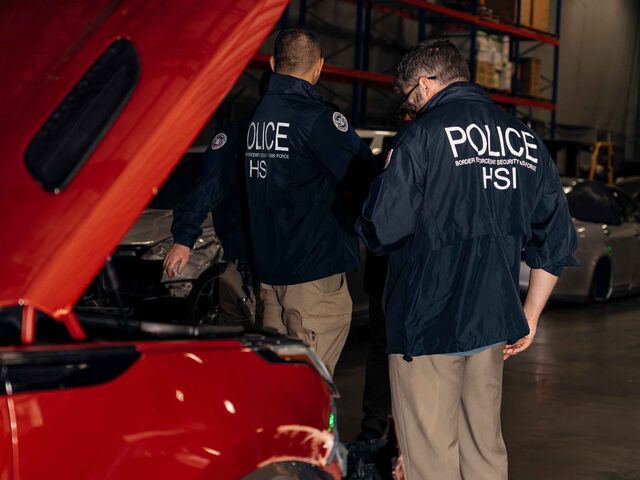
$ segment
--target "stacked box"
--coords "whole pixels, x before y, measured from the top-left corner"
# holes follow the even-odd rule
[[[500,85],[498,89],[511,92],[512,88],[513,66],[513,62],[508,62],[504,69],[500,73]]]
[[[549,14],[550,0],[534,0],[532,5],[530,26],[534,29],[544,31],[549,31]]]
[[[520,21],[520,25],[538,30],[549,31],[549,16],[550,0],[521,0]],[[517,13],[517,0],[486,0],[486,8],[491,10],[501,21],[509,23],[516,23]]]
[[[526,96],[539,97],[540,95],[540,75],[541,63],[539,59],[535,58],[522,58],[520,63],[519,78],[519,93]]]
[[[510,90],[511,85],[510,81],[504,80],[509,74],[510,63],[509,60],[509,36],[491,35],[480,31],[477,35],[476,83],[491,89]]]
[[[476,64],[476,83],[483,86],[487,88],[495,89],[499,88],[499,78],[496,70],[493,63],[478,60]]]
[[[531,18],[534,0],[521,0],[520,21],[520,26],[531,26]],[[513,9],[517,9],[517,4],[516,2]],[[517,15],[517,11],[513,16]]]

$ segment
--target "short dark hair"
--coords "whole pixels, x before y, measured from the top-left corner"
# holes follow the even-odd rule
[[[445,85],[458,81],[468,82],[470,78],[468,63],[458,48],[448,40],[438,39],[433,39],[426,41],[420,42],[405,54],[398,66],[394,81],[395,87],[402,87],[415,82],[422,75],[435,76],[439,82]]]
[[[296,27],[282,30],[278,35],[275,41],[274,52],[275,66],[276,72],[294,72],[299,73],[308,71],[318,59],[322,56],[322,52],[319,38],[317,34],[311,30],[301,27]]]

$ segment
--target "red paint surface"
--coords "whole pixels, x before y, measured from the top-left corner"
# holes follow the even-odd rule
[[[143,355],[129,370],[113,381],[102,385],[55,391],[18,394],[13,396],[17,418],[18,464],[21,479],[119,478],[124,480],[145,478],[206,479],[238,479],[274,458],[297,458],[321,465],[328,452],[322,443],[314,442],[305,435],[282,435],[277,432],[284,425],[300,425],[326,432],[330,411],[330,389],[308,365],[274,364],[267,362],[235,341],[199,341],[195,342],[160,342],[137,345]],[[0,453],[5,442],[0,429]]]
[[[15,1],[4,2],[0,8],[0,148],[4,154],[0,167],[1,250],[3,254],[3,274],[0,280],[0,306],[25,304],[25,326],[33,326],[33,307],[66,321],[76,339],[82,336],[70,308],[179,159],[235,81],[283,11],[285,0],[97,0]],[[56,390],[0,394],[0,480],[25,480],[85,478],[236,479],[278,458],[298,458],[335,472],[335,465],[323,465],[329,446],[313,439],[326,436],[331,406],[331,389],[310,366],[268,362],[236,340],[137,343],[142,356],[130,369],[110,382],[93,386]],[[131,39],[141,59],[141,78],[126,107],[75,178],[59,196],[44,192],[26,171],[23,158],[27,144],[62,99],[108,45],[121,36]],[[18,352],[28,357],[31,351],[106,347],[105,343],[5,348],[1,352]],[[297,428],[324,434],[311,436],[294,433]],[[34,332],[26,330],[23,339],[30,343]]]
[[[9,409],[9,401],[7,396],[0,396],[0,480],[9,480],[13,478],[13,459],[12,438],[11,423]]]
[[[58,318],[74,304],[112,250],[171,171],[231,87],[279,17],[286,3],[282,0],[86,0],[32,1],[12,0],[0,6],[0,124],[0,203],[2,231],[0,249],[3,253],[3,274],[0,279],[0,305],[16,305],[20,300]],[[81,76],[113,41],[122,37],[131,39],[140,57],[141,78],[127,105],[76,177],[59,196],[43,191],[28,173],[23,158],[27,143]]]

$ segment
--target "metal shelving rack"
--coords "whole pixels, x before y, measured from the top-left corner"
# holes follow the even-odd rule
[[[399,0],[391,1],[369,0],[344,0],[356,5],[356,23],[354,44],[354,63],[352,68],[326,64],[323,71],[326,76],[339,81],[353,82],[352,120],[356,125],[362,124],[366,115],[367,85],[371,83],[386,85],[392,85],[392,75],[369,71],[369,52],[371,40],[371,23],[372,11],[377,11],[412,19],[418,22],[418,42],[425,38],[426,25],[435,20],[469,25],[469,35],[471,48],[470,57],[470,70],[473,82],[476,74],[476,40],[478,31],[506,34],[511,38],[510,59],[514,64],[511,93],[489,92],[490,97],[497,103],[510,107],[515,114],[516,107],[529,107],[547,110],[551,113],[550,128],[550,137],[554,140],[556,131],[556,108],[558,88],[558,72],[562,0],[556,0],[555,33],[538,32],[519,25],[521,0],[516,0],[517,11],[516,24],[503,23],[484,18],[478,14],[479,0],[470,0],[470,12],[422,0]],[[526,97],[518,95],[518,70],[521,56],[520,41],[532,41],[537,43],[531,50],[545,44],[552,45],[554,49],[553,61],[552,92],[551,101]],[[306,0],[299,1],[298,23],[303,26],[306,22],[308,5]],[[258,64],[268,63],[269,55],[259,54],[254,57],[254,62]],[[289,25],[289,7],[281,19],[281,26]]]

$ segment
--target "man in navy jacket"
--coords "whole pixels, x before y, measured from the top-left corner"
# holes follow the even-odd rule
[[[358,176],[350,173],[356,165],[366,165],[370,152],[342,114],[325,102],[315,87],[322,69],[323,61],[318,36],[302,27],[281,31],[277,38],[271,64],[274,71],[266,94],[255,112],[247,134],[245,171],[257,273],[260,279],[264,326],[301,339],[319,353],[330,372],[334,370],[347,336],[351,319],[352,304],[344,273],[355,268],[360,264],[358,242],[348,196],[342,194],[345,181]]]
[[[202,233],[201,227],[207,216],[211,212],[216,233],[220,240],[223,250],[223,257],[226,262],[225,270],[219,278],[220,323],[249,326],[255,322],[255,299],[252,291],[253,263],[243,170],[244,152],[244,141],[246,134],[246,127],[241,123],[234,123],[221,130],[215,135],[203,156],[200,175],[194,181],[194,188],[173,213],[172,231],[174,244],[165,257],[164,267],[170,279],[175,273],[180,274],[187,263],[192,249],[197,239]]]
[[[418,117],[399,133],[386,160],[386,169],[374,182],[357,228],[371,252],[390,255],[388,276],[384,293],[393,411],[408,480],[507,479],[507,455],[501,432],[500,417],[503,360],[528,348],[534,338],[539,317],[563,267],[575,264],[577,238],[556,168],[542,141],[526,126],[495,105],[480,87],[469,83],[468,65],[459,50],[448,41],[422,42],[405,55],[397,70],[396,85]],[[519,295],[519,271],[522,254],[532,270],[529,292],[523,309]]]

